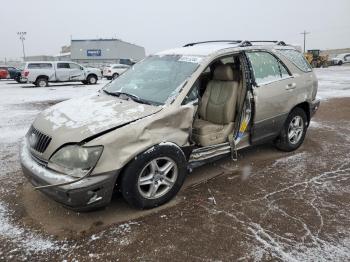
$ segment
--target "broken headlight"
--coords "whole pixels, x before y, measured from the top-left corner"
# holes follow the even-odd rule
[[[75,177],[82,177],[87,174],[88,171],[95,166],[103,150],[103,146],[85,147],[80,146],[76,145],[69,145],[62,148],[55,153],[49,160],[48,167],[56,171]]]

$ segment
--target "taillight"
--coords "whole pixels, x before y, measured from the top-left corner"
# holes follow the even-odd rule
[[[24,77],[27,77],[29,75],[29,71],[25,70],[23,73]]]

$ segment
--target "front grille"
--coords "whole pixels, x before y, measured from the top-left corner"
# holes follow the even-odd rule
[[[27,133],[27,137],[30,147],[36,151],[40,153],[43,153],[47,148],[50,143],[52,138],[47,135],[44,134],[32,126],[31,127]]]

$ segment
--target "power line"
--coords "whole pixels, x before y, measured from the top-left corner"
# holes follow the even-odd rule
[[[310,32],[306,32],[305,30],[300,34],[303,34],[304,42],[304,54],[306,50],[306,35],[309,34],[310,34]]]

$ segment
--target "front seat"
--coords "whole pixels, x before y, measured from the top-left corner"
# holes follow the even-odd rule
[[[201,100],[199,111],[199,118],[194,120],[192,134],[193,141],[202,146],[208,146],[226,142],[228,139],[228,135],[233,131],[234,125],[238,87],[239,71],[235,70],[233,71],[229,65],[220,65],[214,69],[213,80],[209,81],[209,82]]]

